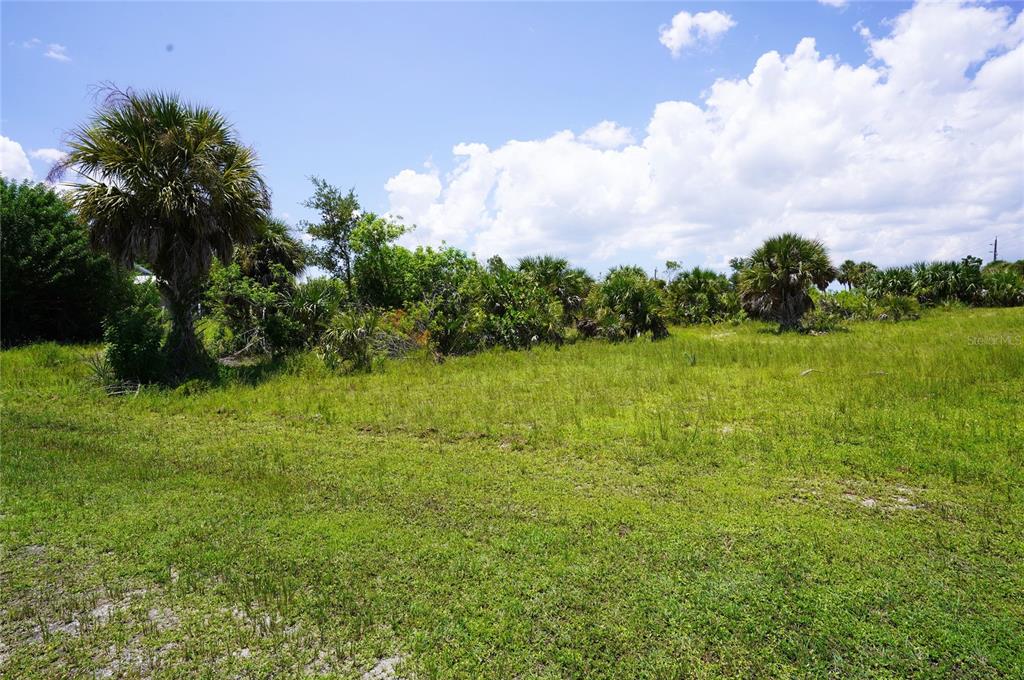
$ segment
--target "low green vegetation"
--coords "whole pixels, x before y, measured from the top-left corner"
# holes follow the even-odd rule
[[[254,366],[222,367],[216,381],[147,389],[115,399],[92,385],[82,357],[96,348],[41,344],[0,353],[3,399],[0,526],[0,676],[14,678],[89,676],[224,677],[316,676],[357,678],[376,668],[382,677],[1018,677],[1024,673],[1024,489],[1020,453],[1024,448],[1024,320],[1019,309],[925,309],[913,324],[866,321],[824,336],[773,333],[773,326],[756,324],[674,327],[664,342],[617,344],[601,340],[515,352],[496,349],[439,363],[420,350],[369,373],[337,373],[306,352]]]

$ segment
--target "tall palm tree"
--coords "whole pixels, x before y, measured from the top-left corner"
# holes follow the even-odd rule
[[[813,300],[807,292],[812,285],[824,290],[835,277],[836,272],[831,263],[825,246],[818,240],[804,238],[796,234],[786,233],[767,240],[744,261],[745,267],[739,272],[739,288],[741,301],[747,313],[758,318],[779,322],[781,331],[798,327],[801,316],[813,307]]]
[[[258,225],[269,215],[269,191],[259,172],[255,151],[239,142],[228,120],[214,110],[184,102],[171,93],[110,90],[91,121],[69,133],[67,155],[50,173],[54,180],[71,168],[82,177],[70,190],[73,205],[88,224],[93,247],[107,251],[115,262],[128,266],[140,261],[153,271],[173,325],[167,347],[173,369],[181,376],[193,370],[206,358],[193,324],[203,283],[207,277],[214,256],[227,263],[236,243],[250,242]]]

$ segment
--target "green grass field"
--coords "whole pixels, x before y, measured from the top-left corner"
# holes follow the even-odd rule
[[[0,508],[0,677],[93,676],[255,677],[290,676],[465,678],[602,677],[1022,677],[1024,671],[1024,314],[1020,309],[933,311],[920,321],[896,325],[865,323],[829,336],[774,335],[757,324],[676,329],[669,340],[615,345],[593,342],[526,352],[491,352],[436,364],[423,357],[391,362],[375,375],[333,376],[308,357],[265,369],[239,369],[235,378],[206,390],[145,390],[133,397],[109,398],[87,383],[86,348],[41,345],[2,353],[2,502]]]

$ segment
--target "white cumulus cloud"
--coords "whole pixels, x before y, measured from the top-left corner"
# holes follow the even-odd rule
[[[763,53],[746,78],[715,81],[701,102],[665,101],[656,105],[643,136],[635,141],[591,131],[622,129],[611,122],[578,135],[566,130],[542,139],[507,142],[493,149],[481,144],[456,144],[454,170],[445,174],[404,170],[387,182],[392,212],[419,226],[414,238],[431,244],[443,239],[485,257],[495,253],[511,257],[540,252],[558,252],[597,270],[628,260],[651,266],[667,258],[723,268],[729,257],[745,254],[767,236],[787,229],[822,238],[838,258],[871,259],[881,264],[979,253],[994,234],[1007,243],[1024,241],[1024,20],[1002,7],[920,3],[895,19],[885,36],[865,38],[872,61],[856,67],[820,54],[812,37],[801,40],[789,54]],[[595,139],[608,137],[615,145],[595,144]]]
[[[31,158],[42,161],[48,164],[52,165],[63,159],[66,154],[61,150],[53,148],[41,148],[30,151]]]
[[[847,6],[848,0],[816,0],[821,4],[833,7],[839,8]]]
[[[721,36],[737,24],[729,14],[715,10],[693,14],[683,11],[675,15],[669,25],[662,26],[660,30],[660,42],[669,49],[673,56],[678,57],[684,49],[695,46],[712,44]]]
[[[612,121],[605,120],[583,132],[579,137],[582,142],[599,148],[608,149],[618,148],[636,142],[630,129],[619,125]]]
[[[9,179],[17,181],[33,179],[34,175],[30,161],[21,144],[0,134],[0,174]]]

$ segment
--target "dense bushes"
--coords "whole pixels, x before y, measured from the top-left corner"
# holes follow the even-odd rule
[[[886,296],[914,297],[921,305],[934,305],[952,302],[957,302],[968,305],[993,306],[1012,306],[1024,304],[1024,278],[1013,263],[994,263],[982,269],[980,258],[966,257],[958,262],[917,263],[911,266],[893,267],[871,272],[864,279],[863,290],[871,298],[880,299]]]
[[[614,341],[666,337],[669,323],[699,324],[738,321],[747,315],[780,324],[780,328],[815,333],[837,331],[856,321],[902,321],[917,318],[923,306],[946,305],[1024,305],[1024,262],[982,265],[978,258],[879,269],[870,263],[847,261],[835,270],[822,243],[788,233],[768,240],[746,257],[732,260],[733,277],[698,267],[681,271],[677,263],[668,263],[668,280],[651,277],[640,267],[614,267],[599,282],[561,258],[546,255],[524,258],[512,267],[496,256],[484,263],[452,246],[407,248],[397,243],[409,229],[385,217],[362,212],[353,192],[343,193],[318,180],[315,201],[323,222],[306,227],[321,243],[305,247],[280,220],[263,219],[253,227],[254,238],[236,246],[228,263],[214,262],[200,304],[186,312],[201,315],[205,344],[222,358],[259,358],[312,349],[331,370],[369,371],[379,358],[423,348],[438,358],[498,346],[515,350],[591,337]],[[86,233],[57,195],[45,187],[4,183],[3,280],[4,342],[59,333],[62,340],[95,337],[107,307],[116,309],[102,325],[107,368],[121,381],[154,382],[171,378],[166,302],[153,284],[117,286],[117,276],[108,261],[87,251]],[[334,276],[298,280],[310,261],[330,268]],[[835,279],[847,289],[832,293],[824,289]]]
[[[103,324],[103,338],[106,344],[105,357],[116,379],[141,383],[159,382],[166,377],[167,359],[164,347],[167,335],[167,321],[156,286],[151,283],[133,285],[123,298],[122,304],[107,317]]]
[[[822,293],[817,296],[815,311],[825,315],[831,315],[843,321],[900,321],[916,319],[920,314],[920,306],[914,297],[888,294],[873,298],[859,290],[848,290],[831,293]]]
[[[727,277],[713,271],[697,267],[692,270],[679,273],[667,284],[664,294],[669,318],[678,323],[698,324],[703,323],[713,323],[740,318],[743,314],[735,288]]]
[[[981,281],[981,289],[977,299],[978,304],[989,306],[1006,307],[1024,305],[1024,260],[1015,265],[1001,267],[987,268],[982,272]]]
[[[660,289],[640,267],[620,267],[610,270],[604,280],[594,287],[588,301],[588,313],[595,323],[599,334],[609,339],[620,340],[636,338],[649,333],[654,340],[668,336],[668,328],[662,312],[663,306]]]
[[[37,340],[90,341],[98,339],[103,333],[101,321],[119,302],[119,297],[129,286],[130,274],[116,270],[108,258],[90,251],[88,231],[57,193],[43,184],[19,183],[0,177],[0,278],[0,340],[4,346]]]

